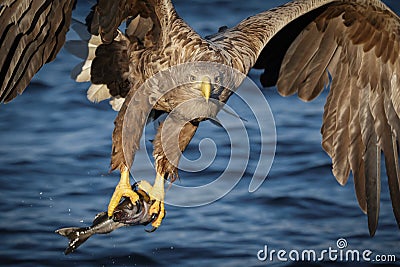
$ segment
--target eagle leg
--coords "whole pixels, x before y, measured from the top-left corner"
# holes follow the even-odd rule
[[[150,207],[149,212],[153,218],[152,224],[153,228],[147,232],[153,232],[161,225],[162,221],[166,214],[164,206],[164,199],[165,195],[164,184],[164,177],[158,173],[155,179],[153,187],[146,181],[138,181],[137,185],[139,189],[147,193],[150,198],[150,202],[153,202]]]
[[[125,167],[121,172],[121,177],[119,182],[115,189],[115,190],[111,199],[108,206],[108,216],[111,218],[115,209],[118,205],[119,204],[122,197],[127,197],[132,201],[130,202],[135,203],[139,201],[139,195],[135,192],[133,191],[130,183],[129,170],[129,169]]]

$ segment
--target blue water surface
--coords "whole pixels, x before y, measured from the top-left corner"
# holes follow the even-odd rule
[[[295,265],[287,262],[260,262],[256,254],[267,245],[269,249],[301,250],[337,248],[336,241],[340,238],[345,238],[350,249],[370,250],[375,254],[394,254],[399,261],[400,233],[394,220],[387,185],[387,178],[383,174],[379,228],[374,238],[369,237],[366,217],[358,207],[351,178],[347,186],[341,187],[332,176],[330,159],[321,148],[320,126],[326,93],[311,103],[303,103],[295,97],[283,98],[272,89],[262,91],[270,104],[276,122],[278,143],[275,159],[267,179],[255,193],[249,193],[248,188],[257,159],[252,157],[243,178],[229,194],[214,203],[200,207],[184,208],[167,205],[167,215],[160,229],[152,234],[146,233],[143,227],[122,228],[108,235],[94,236],[73,254],[64,256],[66,240],[53,232],[58,228],[68,226],[85,226],[90,224],[95,214],[106,209],[110,197],[118,180],[118,173],[108,173],[111,147],[111,135],[116,114],[107,103],[93,104],[86,99],[87,84],[79,84],[70,79],[70,71],[79,61],[63,49],[53,63],[47,65],[37,74],[24,94],[9,104],[2,106],[0,112],[0,265],[5,266],[236,266]],[[262,1],[258,0],[237,1],[231,0],[176,0],[175,5],[182,17],[202,35],[212,34],[222,25],[232,26],[244,18],[286,2],[285,0]],[[215,139],[218,149],[217,163],[199,173],[184,172],[177,183],[191,186],[207,184],[226,168],[226,147],[230,147],[223,129],[207,122],[201,126],[186,153],[188,158],[199,156],[198,143],[205,138]],[[93,1],[80,1],[73,18],[83,21]],[[400,14],[400,3],[396,0],[386,0],[387,4]],[[136,162],[137,169],[152,172],[139,158]],[[259,141],[251,144],[253,153],[258,153]],[[249,135],[257,135],[257,129],[249,126]],[[178,196],[190,202],[191,194]],[[337,262],[324,262],[330,265],[341,264]],[[355,263],[343,262],[351,267]],[[324,263],[312,263],[317,267]],[[150,180],[154,177],[142,177]]]

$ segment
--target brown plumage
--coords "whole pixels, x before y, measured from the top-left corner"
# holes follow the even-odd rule
[[[0,31],[0,65],[0,79],[2,82],[0,89],[0,102],[9,102],[24,90],[34,75],[44,64],[53,60],[65,42],[65,36],[70,24],[72,9],[75,1],[58,1],[4,0],[0,9],[0,16],[1,20]]]
[[[108,96],[122,100],[120,110],[115,122],[111,167],[115,169],[131,166],[148,114],[147,110],[156,109],[162,112],[170,112],[181,103],[195,97],[191,86],[179,88],[169,93],[167,97],[155,101],[151,96],[163,94],[152,87],[142,87],[146,80],[169,67],[188,62],[205,61],[224,64],[246,74],[253,68],[264,69],[261,81],[264,86],[277,86],[279,93],[285,96],[297,93],[302,100],[310,101],[317,97],[325,87],[331,86],[326,103],[322,128],[323,147],[332,159],[334,174],[340,184],[346,184],[351,170],[354,177],[356,194],[361,209],[368,214],[368,223],[371,236],[375,233],[378,222],[380,190],[380,157],[383,150],[394,214],[400,226],[400,183],[398,159],[398,149],[400,129],[400,18],[379,0],[296,0],[282,6],[253,16],[228,29],[224,28],[208,38],[203,38],[190,28],[177,14],[170,0],[123,0],[115,1],[99,0],[88,20],[90,32],[101,36],[102,43],[98,47],[92,65],[89,79],[96,84],[107,84]],[[43,64],[52,60],[62,45],[69,25],[72,7],[72,1],[7,0],[0,7],[0,51],[9,51],[0,55],[0,77],[3,82],[0,92],[0,101],[7,102],[23,91],[32,77]],[[161,143],[170,141],[162,138],[161,126],[154,142],[154,154],[157,171],[172,179],[176,179],[178,155],[171,162],[166,157]],[[194,120],[180,133],[179,150],[184,150],[194,134],[200,120]],[[229,98],[230,93],[219,88],[212,97],[224,102]],[[131,20],[125,35],[117,30],[119,26],[124,19]],[[123,142],[123,123],[130,125],[127,131],[129,138]],[[194,114],[200,117],[207,110],[200,106]],[[26,17],[37,22],[34,26],[26,22]]]

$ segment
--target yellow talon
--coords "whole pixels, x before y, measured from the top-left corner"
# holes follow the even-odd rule
[[[147,232],[153,232],[161,225],[162,221],[166,214],[164,204],[164,198],[165,194],[164,189],[164,180],[163,175],[157,174],[155,181],[154,186],[152,186],[146,181],[140,181],[137,185],[139,190],[141,190],[147,193],[150,199],[153,203],[149,210],[149,214],[156,216],[152,223],[153,229]]]
[[[108,206],[108,216],[111,218],[115,209],[118,205],[122,197],[129,197],[132,203],[138,202],[139,198],[138,194],[133,191],[130,184],[129,174],[129,170],[127,168],[123,171],[121,171],[121,177],[119,182],[115,189],[115,190],[111,199]]]
[[[138,202],[139,198],[138,192],[143,198],[147,203],[152,202],[152,203],[148,211],[150,215],[155,215],[154,219],[152,223],[153,228],[151,232],[157,229],[161,225],[162,221],[165,216],[164,199],[165,192],[164,191],[164,179],[162,175],[157,175],[155,181],[154,186],[152,186],[146,181],[139,181],[137,184],[137,193],[133,191],[130,184],[129,173],[127,168],[123,171],[121,171],[121,177],[119,182],[114,192],[109,204],[108,209],[108,216],[111,218],[115,209],[118,205],[122,197],[129,197],[132,203]]]
[[[156,219],[152,222],[152,226],[154,227],[154,230],[158,228],[161,224],[163,219],[165,216],[165,214],[164,201],[156,201],[150,208],[150,214],[157,214],[157,215]]]

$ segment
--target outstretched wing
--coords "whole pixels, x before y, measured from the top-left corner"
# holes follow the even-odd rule
[[[232,55],[236,68],[246,73],[253,67],[266,70],[260,79],[264,86],[271,86],[276,84],[280,93],[285,96],[297,93],[302,100],[309,101],[318,96],[324,88],[330,86],[329,96],[326,102],[322,129],[323,147],[332,159],[334,174],[340,184],[344,185],[347,181],[351,170],[354,177],[356,193],[360,206],[368,215],[369,234],[374,235],[378,221],[380,194],[380,155],[383,150],[393,208],[396,219],[400,226],[400,198],[398,153],[400,128],[400,18],[381,2],[376,0],[349,0],[335,1],[323,0],[317,1],[299,0],[249,18],[233,28],[212,37],[212,41],[224,48]]]
[[[75,1],[67,0],[61,0],[57,1],[49,0],[4,0],[0,5],[0,81],[2,81],[0,89],[0,103],[4,102],[8,102],[23,92],[36,72],[45,64],[53,60],[65,42],[65,37],[70,24],[72,11]]]

